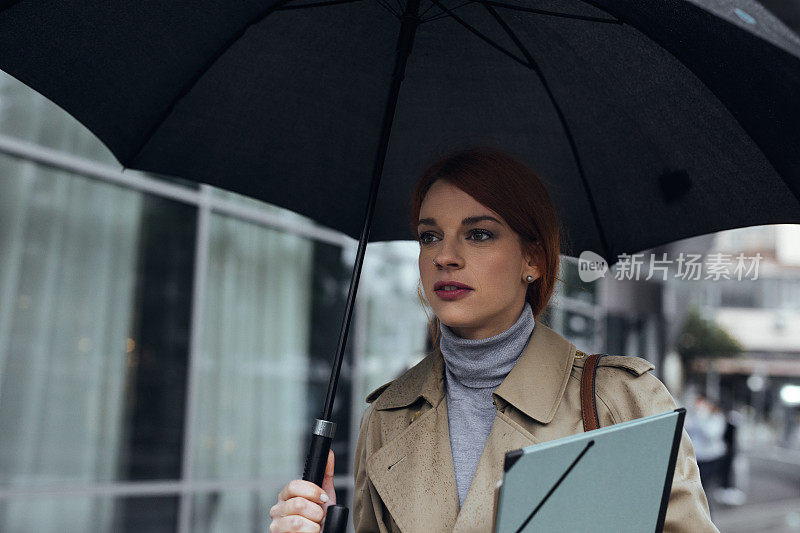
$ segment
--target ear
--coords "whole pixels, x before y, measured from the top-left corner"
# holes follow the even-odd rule
[[[534,280],[541,277],[542,271],[542,267],[541,267],[543,256],[541,245],[537,242],[532,245],[531,250],[527,250],[524,254],[526,265],[523,277],[527,277],[528,275],[533,276]]]

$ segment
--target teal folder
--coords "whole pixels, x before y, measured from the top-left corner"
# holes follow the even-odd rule
[[[685,416],[685,408],[678,409],[617,424],[508,452],[505,459],[505,471],[496,495],[494,533],[567,532],[662,533]]]

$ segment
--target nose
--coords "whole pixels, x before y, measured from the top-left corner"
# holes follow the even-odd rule
[[[439,265],[439,268],[461,268],[464,266],[464,262],[454,238],[443,238],[439,248],[434,257],[435,263]]]

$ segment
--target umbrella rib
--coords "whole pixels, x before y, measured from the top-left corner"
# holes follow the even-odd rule
[[[396,12],[394,10],[388,3],[383,0],[377,0],[375,1],[390,13],[396,18],[399,19],[400,15]]]
[[[422,20],[425,14],[433,8],[436,5],[431,2],[429,6],[423,11],[419,14],[419,17],[420,21],[424,21]]]
[[[534,68],[535,63],[530,53],[517,36],[503,19],[499,15],[495,9],[487,2],[481,1],[486,10],[491,14],[522,53],[525,57],[528,63],[529,68]]]
[[[420,23],[429,22],[441,19],[449,16],[449,13],[440,12],[426,19],[422,19],[422,17],[425,13],[420,16]],[[466,0],[466,1],[450,9],[453,11],[469,4],[475,3],[478,0]],[[432,7],[436,5],[432,3],[426,11],[430,10],[431,6]]]
[[[484,0],[483,3],[494,6],[514,10],[538,14],[588,21],[615,24],[624,24],[621,20],[615,18],[611,19],[604,18],[570,14],[519,6],[493,0]]]
[[[121,162],[124,168],[129,168],[136,157],[141,153],[145,146],[170,115],[179,101],[186,95],[197,82],[216,62],[250,27],[259,23],[269,15],[285,6],[290,0],[278,0],[277,2],[261,11],[229,38],[202,66],[187,82],[172,100],[168,106],[161,115],[148,130],[137,147]]]
[[[471,32],[496,49],[507,56],[526,67],[530,68],[530,65],[513,53],[491,40],[491,39],[480,32],[468,23],[456,15],[451,10],[444,6],[437,0],[430,0],[433,2],[441,9],[449,14],[453,19]]]
[[[537,74],[557,114],[568,140],[579,174],[582,184],[586,194],[594,221],[597,228],[603,249],[607,259],[611,260],[612,256],[591,189],[588,184],[575,141],[567,122],[566,118],[547,81],[541,68],[518,37],[492,6],[490,0],[479,0],[505,31],[526,58],[528,67]]]

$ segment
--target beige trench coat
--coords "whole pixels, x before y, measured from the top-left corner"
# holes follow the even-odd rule
[[[501,478],[504,454],[510,450],[583,432],[580,404],[580,382],[585,354],[564,338],[537,320],[531,338],[511,372],[492,394],[497,413],[463,506],[459,507],[449,435],[444,378],[444,362],[438,349],[395,380],[376,389],[366,399],[370,403],[362,417],[354,464],[355,478],[353,516],[356,532],[430,533],[445,532],[490,532],[492,527],[495,483]],[[675,409],[676,403],[662,382],[648,371],[655,367],[640,357],[607,356],[601,359],[596,374],[597,411],[601,427]],[[719,532],[711,521],[706,497],[702,487],[692,443],[684,429],[680,444],[664,529],[665,533],[694,533]],[[575,505],[588,505],[588,494],[575,495]]]

